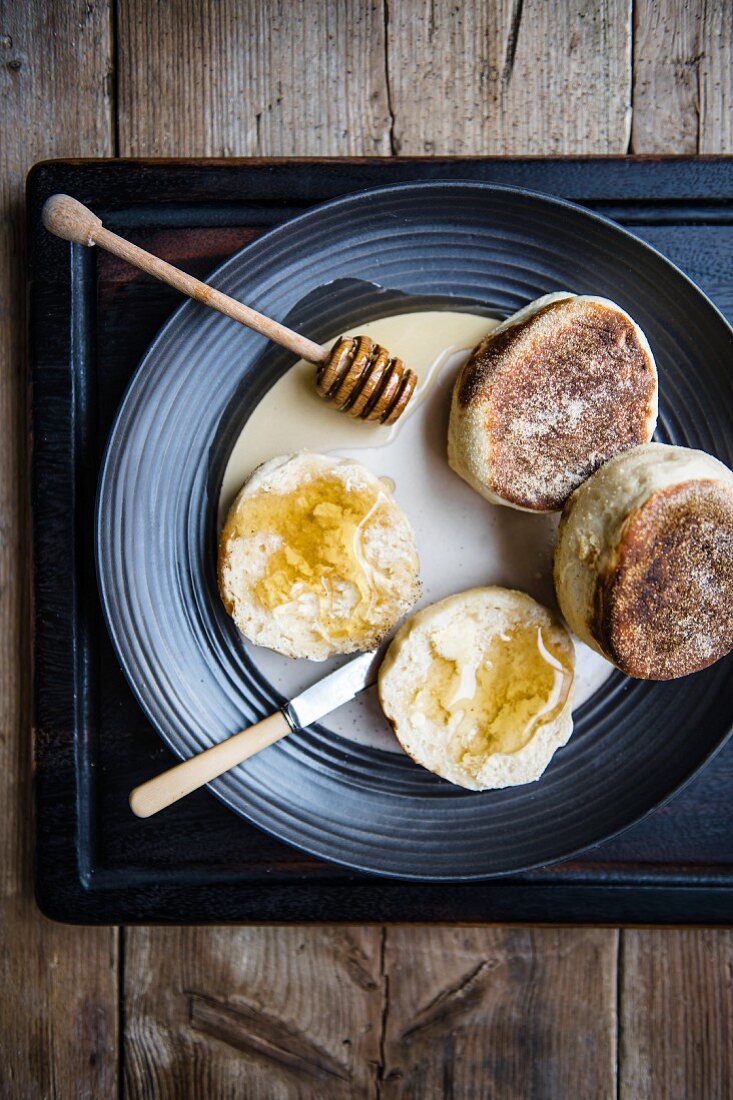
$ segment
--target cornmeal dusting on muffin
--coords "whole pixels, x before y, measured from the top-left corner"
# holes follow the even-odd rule
[[[566,620],[577,636],[629,675],[652,680],[670,680],[702,669],[733,649],[733,472],[713,456],[700,451],[653,442],[627,451],[605,464],[569,497],[560,522],[553,569],[557,598]]]
[[[533,511],[559,510],[571,491],[611,456],[651,438],[657,416],[657,380],[654,360],[645,336],[633,320],[613,302],[588,296],[554,295],[530,305],[493,331],[477,346],[461,372],[454,391],[449,432],[449,463],[470,485],[493,502]]]

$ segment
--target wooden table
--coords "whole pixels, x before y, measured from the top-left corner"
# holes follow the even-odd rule
[[[0,0],[0,179],[2,183],[0,446],[0,777],[3,799],[0,981],[0,1094],[4,1097],[294,1097],[719,1098],[733,1096],[733,932],[474,927],[76,928],[52,924],[37,914],[31,892],[28,538],[27,529],[23,179],[32,162],[51,156],[512,154],[733,152],[733,7],[725,0],[500,0],[460,4],[439,0],[159,0]]]

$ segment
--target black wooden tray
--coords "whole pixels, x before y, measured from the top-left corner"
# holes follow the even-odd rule
[[[35,748],[37,816],[37,897],[43,912],[56,919],[88,923],[118,922],[479,921],[725,924],[733,921],[733,741],[680,793],[644,821],[572,862],[493,882],[453,886],[381,880],[330,866],[288,848],[245,823],[202,790],[150,822],[135,819],[126,805],[129,789],[174,762],[139,710],[115,660],[101,616],[94,573],[92,538],[95,489],[104,442],[127,381],[158,328],[180,301],[175,293],[108,256],[51,239],[40,226],[40,207],[52,192],[67,191],[92,206],[108,226],[200,276],[260,232],[317,202],[361,188],[415,179],[470,179],[522,186],[572,199],[614,218],[660,249],[691,276],[733,320],[733,158],[435,159],[397,160],[57,161],[36,165],[28,179],[33,435]]]

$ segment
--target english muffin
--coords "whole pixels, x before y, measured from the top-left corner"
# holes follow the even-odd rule
[[[479,343],[460,372],[453,391],[448,438],[448,461],[455,471],[487,500],[522,510],[541,512],[560,510],[570,493],[611,456],[651,439],[657,420],[657,374],[653,354],[643,331],[621,307],[606,298],[561,292],[542,297],[505,320]]]
[[[554,578],[559,605],[570,627],[580,638],[629,675],[655,681],[676,678],[706,667],[733,648],[733,472],[715,458],[701,451],[651,443],[625,452],[608,462],[572,494],[562,514],[554,562]]]
[[[546,609],[524,593],[496,587],[472,589],[435,603],[414,615],[397,631],[379,671],[378,687],[381,706],[404,750],[419,764],[454,783],[476,791],[529,783],[542,775],[557,748],[566,743],[572,731],[571,692],[574,675],[574,645],[567,631]]]
[[[219,541],[218,578],[221,599],[243,635],[253,642],[289,656],[323,660],[334,655],[373,648],[415,602],[420,591],[418,558],[412,529],[387,485],[358,462],[305,452],[274,458],[256,469],[237,496],[229,512]]]

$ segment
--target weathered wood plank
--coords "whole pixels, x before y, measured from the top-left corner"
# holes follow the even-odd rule
[[[733,153],[733,4],[719,0],[705,0],[703,19],[700,70],[700,130],[699,153]]]
[[[621,153],[627,150],[630,121],[631,65],[631,0],[581,0],[560,4],[537,0],[499,0],[495,3],[458,5],[446,0],[399,3],[388,1],[387,49],[395,150],[403,154],[502,154]]]
[[[620,1100],[681,1100],[700,1096],[708,1100],[730,1100],[733,1081],[733,931],[707,930],[631,930],[623,932],[620,998]]]
[[[117,934],[115,929],[92,929],[53,924],[41,916],[27,892],[13,897],[4,897],[0,903],[0,922],[3,946],[0,955],[0,977],[4,1000],[0,1013],[0,1050],[3,1056],[0,1071],[0,1094],[4,1100],[26,1100],[38,1098],[97,1100],[116,1097],[118,1076]]]
[[[121,0],[119,7],[120,66],[119,77],[119,126],[122,155],[389,155],[389,118],[385,74],[384,17],[381,1],[346,0],[313,4],[303,0],[219,0],[181,0],[153,5],[146,0]]]
[[[478,1097],[506,1100],[527,1096],[561,1100],[571,1097],[616,1098],[616,963],[617,933],[613,930],[434,928],[397,928],[387,930],[385,970],[388,991],[382,1095],[386,1100],[439,1096]]]
[[[659,152],[696,153],[698,149],[699,129],[699,13],[696,5],[684,0],[670,0],[662,5],[651,0],[636,0],[634,8],[634,60],[632,146],[634,152]]]
[[[116,931],[111,929],[77,929],[49,923],[39,915],[32,898],[31,871],[32,855],[30,695],[26,450],[27,446],[24,367],[26,327],[23,192],[25,174],[33,161],[50,156],[112,153],[112,123],[108,88],[111,63],[110,11],[108,2],[16,3],[0,0],[0,278],[0,514],[3,522],[0,544],[0,800],[3,810],[0,832],[0,923],[3,945],[0,955],[0,982],[4,1003],[0,1015],[0,1047],[3,1057],[0,1090],[4,1097],[104,1097],[116,1095],[117,1068]]]
[[[296,1097],[330,1098],[373,1096],[376,1087],[382,1007],[381,934],[378,928],[314,928],[130,929],[126,935],[125,990],[125,1086],[128,1097],[185,1100],[203,1097],[245,1096],[250,1100],[289,1100]]]
[[[637,153],[713,153],[733,151],[733,7],[717,0],[668,0],[663,5],[650,0],[637,0],[634,9],[634,72],[632,150]]]

